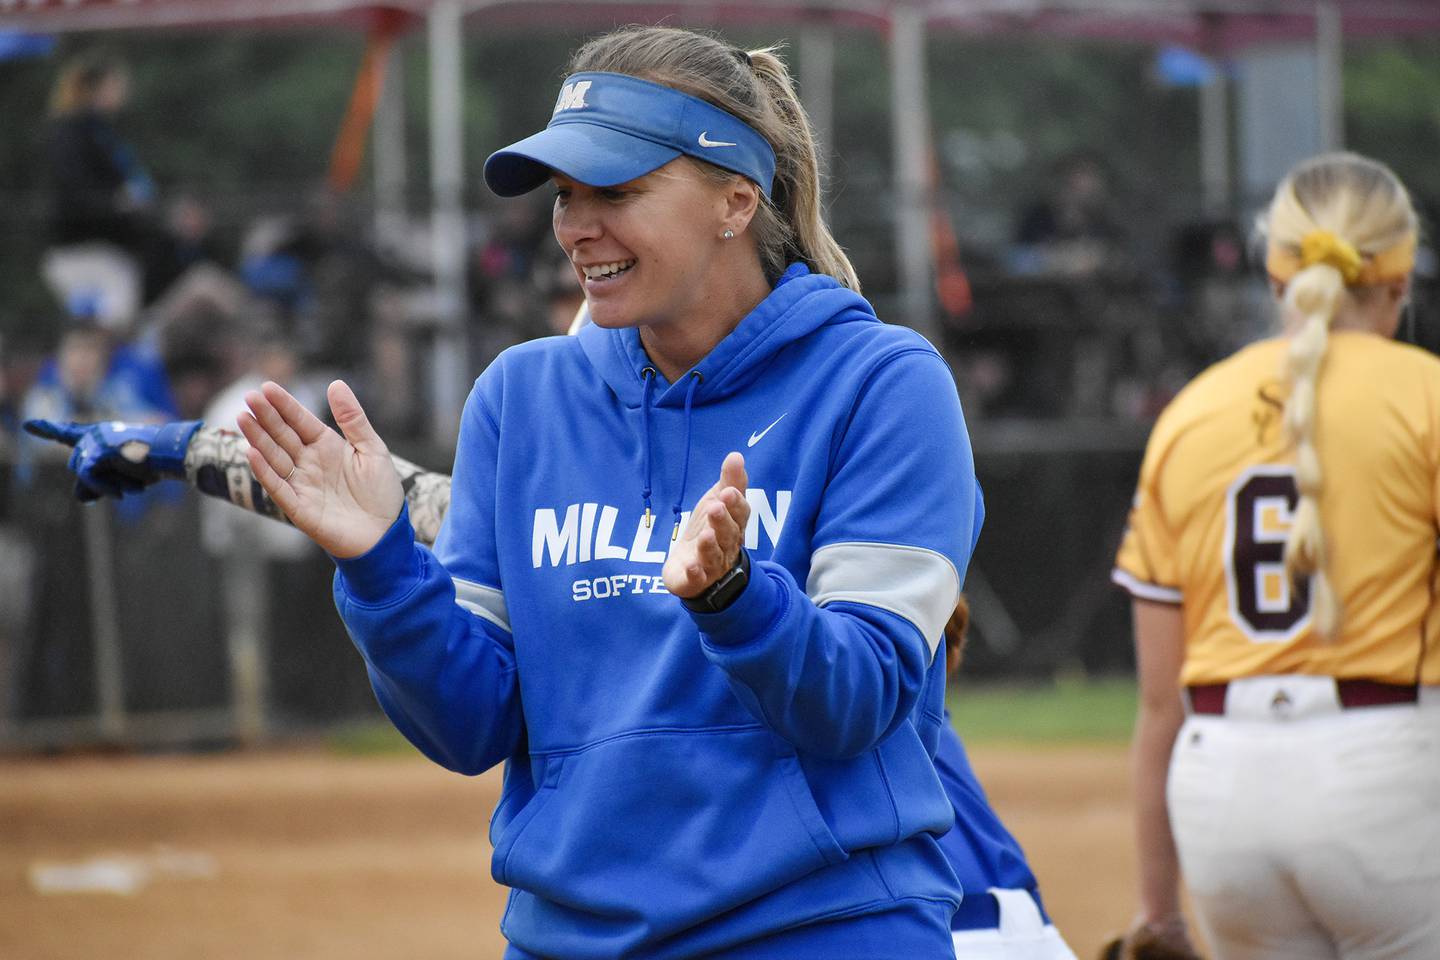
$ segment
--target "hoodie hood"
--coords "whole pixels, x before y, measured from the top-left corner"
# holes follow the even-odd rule
[[[795,263],[784,272],[769,295],[756,306],[725,339],[674,384],[668,383],[656,371],[653,401],[655,407],[684,407],[692,373],[701,375],[691,399],[696,407],[723,400],[753,383],[776,353],[822,326],[851,322],[880,323],[867,300],[827,275],[812,273],[803,263]],[[640,342],[638,328],[606,329],[590,323],[578,333],[579,342],[590,363],[626,407],[641,407],[647,368],[656,370]]]

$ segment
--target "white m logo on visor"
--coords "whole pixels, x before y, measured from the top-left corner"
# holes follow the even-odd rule
[[[552,114],[567,110],[583,109],[587,107],[585,96],[593,81],[585,80],[567,84],[562,87],[556,106]]]

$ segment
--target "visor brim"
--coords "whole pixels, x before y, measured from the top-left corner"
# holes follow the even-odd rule
[[[569,122],[552,126],[492,154],[484,164],[484,178],[490,189],[501,197],[519,196],[544,184],[554,172],[559,172],[581,183],[596,187],[608,187],[638,178],[681,156],[681,151],[609,127],[581,122]]]

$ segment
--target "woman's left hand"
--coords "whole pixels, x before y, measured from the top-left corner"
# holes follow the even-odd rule
[[[327,391],[332,413],[344,436],[331,429],[277,384],[268,381],[257,391],[249,391],[244,398],[248,408],[237,421],[250,447],[246,458],[256,479],[293,524],[336,558],[353,558],[372,550],[397,518],[405,503],[404,488],[385,444],[373,428],[350,387],[336,379]]]
[[[687,599],[697,597],[737,564],[750,514],[750,507],[745,495],[747,480],[743,455],[732,451],[723,462],[719,479],[698,502],[684,530],[670,551],[662,572],[664,584],[671,594]]]

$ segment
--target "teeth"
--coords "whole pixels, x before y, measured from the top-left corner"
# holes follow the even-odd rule
[[[604,279],[615,275],[631,267],[636,263],[636,259],[631,260],[586,266],[582,268],[587,279]]]

